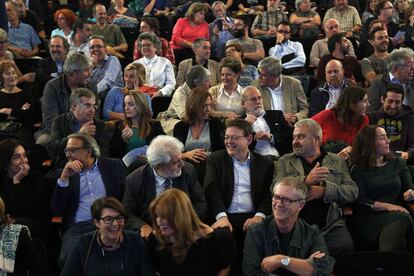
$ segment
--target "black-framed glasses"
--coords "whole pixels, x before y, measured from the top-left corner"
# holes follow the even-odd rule
[[[236,141],[243,137],[244,137],[246,136],[231,135],[232,136],[226,135],[224,138],[225,141]]]
[[[303,199],[299,199],[295,200],[284,197],[282,197],[278,195],[274,195],[272,199],[273,201],[277,203],[277,202],[281,201],[283,205],[283,206],[288,207],[294,202],[298,202],[303,201]]]
[[[101,217],[100,219],[106,224],[110,225],[113,224],[114,220],[116,220],[118,224],[119,223],[123,223],[125,219],[125,217],[123,215],[119,215],[115,217],[109,216]]]
[[[83,149],[83,147],[75,147],[73,148],[66,148],[64,151],[64,152],[67,156],[69,154],[71,155],[77,151],[81,149]]]

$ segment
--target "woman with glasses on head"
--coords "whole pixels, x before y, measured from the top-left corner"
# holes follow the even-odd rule
[[[237,43],[233,43],[231,44],[226,46],[225,51],[226,57],[232,58],[240,62],[241,66],[241,72],[238,80],[238,84],[244,88],[245,87],[250,85],[252,81],[253,81],[259,78],[259,74],[257,68],[254,66],[249,64],[245,64],[243,61],[244,55],[244,51],[242,47]]]
[[[148,239],[148,247],[156,272],[163,276],[174,275],[194,275],[203,276],[208,275],[221,276],[228,275],[230,269],[230,265],[235,257],[235,245],[229,229],[227,228],[218,228],[214,230],[207,225],[201,222],[196,213],[189,198],[183,191],[173,188],[162,193],[151,202],[149,209],[151,217],[153,230]]]
[[[71,253],[66,262],[60,275],[65,276],[81,275],[85,276],[89,275],[93,276],[100,275],[140,275],[145,276],[154,274],[152,265],[149,259],[145,244],[141,237],[136,233],[124,229],[125,219],[126,213],[122,204],[115,197],[106,197],[95,200],[91,207],[92,218],[97,230],[83,235],[76,242]]]

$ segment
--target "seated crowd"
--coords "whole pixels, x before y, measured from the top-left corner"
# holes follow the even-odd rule
[[[3,15],[8,21],[0,30],[0,166],[0,274],[23,275],[144,275],[329,275],[340,272],[336,265],[357,251],[370,250],[380,252],[400,251],[414,253],[414,137],[414,2],[407,3],[367,0],[365,9],[355,0],[316,1],[316,7],[309,0],[225,1],[166,1],[148,0],[80,1],[57,1],[43,12],[39,1],[6,0]],[[351,210],[351,216],[345,216],[345,210]]]

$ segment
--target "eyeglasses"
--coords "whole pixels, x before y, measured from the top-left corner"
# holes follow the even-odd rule
[[[237,141],[241,138],[246,136],[240,136],[236,135],[228,136],[226,135],[224,138],[225,141]]]
[[[277,196],[279,195],[274,195],[272,199],[273,201],[277,203],[277,202],[281,201],[283,205],[283,206],[288,207],[294,202],[299,202],[304,200],[302,199],[293,200],[285,197]]]
[[[82,147],[78,147],[74,148],[66,148],[64,151],[64,152],[67,156],[69,154],[71,155],[75,153],[77,151],[81,149],[85,149]]]
[[[118,223],[123,223],[125,219],[126,218],[122,215],[120,215],[115,217],[109,216],[108,216],[100,218],[104,223],[108,225],[112,225],[115,219],[117,222]]]

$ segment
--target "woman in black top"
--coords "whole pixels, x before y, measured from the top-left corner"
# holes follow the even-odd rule
[[[219,276],[228,275],[230,269],[230,265],[235,257],[235,245],[230,232],[228,228],[220,228],[213,230],[207,225],[201,222],[197,216],[187,195],[180,190],[173,188],[162,193],[151,202],[149,209],[154,231],[150,235],[148,239],[148,246],[156,272],[163,276],[168,275],[196,275],[200,276],[209,275]]]

